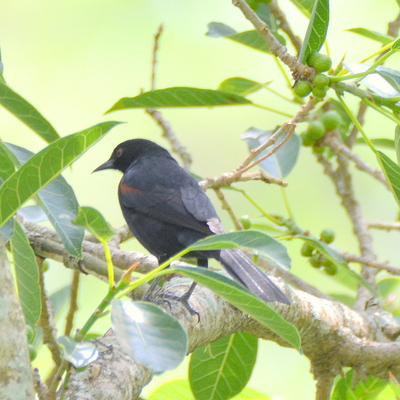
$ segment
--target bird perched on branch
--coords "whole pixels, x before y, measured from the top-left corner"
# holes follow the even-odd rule
[[[111,158],[92,172],[108,169],[118,169],[124,174],[120,182],[118,191],[120,204],[125,220],[136,238],[149,252],[157,257],[160,263],[163,262],[197,241],[210,235],[224,232],[222,224],[209,198],[191,175],[185,171],[165,149],[151,141],[143,139],[132,139],[119,144],[112,153]],[[241,250],[233,249],[191,252],[187,255],[197,259],[199,266],[208,267],[208,258],[213,258],[220,262],[232,277],[266,302],[278,302],[290,304],[286,296]],[[184,297],[189,309],[188,300],[194,288],[195,282]]]

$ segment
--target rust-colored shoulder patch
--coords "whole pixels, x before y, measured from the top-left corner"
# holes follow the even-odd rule
[[[141,192],[141,190],[135,188],[130,186],[129,185],[124,183],[125,184],[121,184],[120,187],[121,192],[125,194],[126,193],[132,193]]]

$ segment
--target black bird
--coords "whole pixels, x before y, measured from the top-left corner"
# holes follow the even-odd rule
[[[124,174],[119,185],[118,193],[120,205],[126,222],[137,239],[149,252],[157,257],[160,263],[164,261],[197,241],[210,235],[224,232],[222,224],[210,200],[192,176],[180,167],[168,151],[155,143],[144,139],[132,139],[119,144],[114,150],[109,160],[98,167],[93,172],[106,169],[118,169]],[[202,251],[192,252],[188,256],[198,259],[198,265],[207,267],[208,258],[216,258],[232,277],[266,302],[278,302],[290,304],[286,296],[241,250],[224,249],[215,251]],[[194,283],[186,296],[186,303],[194,287]]]

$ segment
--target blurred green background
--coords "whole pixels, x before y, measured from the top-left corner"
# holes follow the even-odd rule
[[[290,97],[290,93],[272,57],[223,39],[212,39],[205,36],[209,21],[224,22],[239,31],[253,29],[237,8],[229,0],[181,1],[173,0],[55,1],[2,0],[0,17],[0,41],[5,79],[12,88],[29,101],[51,122],[61,135],[73,133],[105,120],[125,121],[65,172],[64,176],[73,187],[81,205],[89,205],[99,209],[114,227],[122,226],[123,220],[118,204],[116,190],[120,175],[113,170],[91,175],[91,171],[108,158],[113,148],[120,142],[129,138],[143,137],[167,146],[156,124],[141,110],[118,112],[104,116],[105,112],[121,97],[138,95],[141,90],[149,90],[153,37],[162,22],[165,29],[158,54],[157,87],[184,86],[215,88],[226,78],[240,76],[259,81],[273,81],[270,87]],[[201,176],[214,176],[235,168],[247,155],[247,145],[239,138],[251,125],[270,130],[285,121],[286,117],[250,107],[209,109],[170,109],[162,112],[194,159],[192,171]],[[335,244],[343,250],[358,252],[347,217],[342,209],[333,189],[308,149],[303,148],[296,169],[289,175],[287,193],[292,210],[299,225],[317,235],[327,226],[335,229],[338,237]],[[328,35],[329,50],[335,66],[345,54],[348,62],[358,62],[380,48],[378,44],[344,30],[356,27],[364,27],[385,33],[389,22],[397,17],[398,7],[395,0],[332,0],[330,29]],[[273,343],[262,342],[256,369],[248,386],[277,398],[288,400],[313,398],[314,384],[307,359],[293,350],[281,348]],[[390,193],[383,190],[379,184],[355,170],[355,185],[368,219],[393,220],[397,215],[397,207]],[[0,109],[0,138],[37,152],[46,145],[43,141],[5,110]],[[293,272],[328,293],[345,293],[344,289],[310,267],[304,258],[298,257],[300,243],[287,243],[293,262]],[[258,183],[236,185],[247,190],[267,212],[286,215],[280,187]],[[106,292],[106,285],[83,275],[80,302],[81,309],[76,328],[83,323]],[[373,232],[379,258],[399,265],[400,259],[397,249],[398,233]],[[367,116],[366,131],[372,137],[393,137],[394,125],[371,111]],[[70,283],[70,271],[53,263],[46,277],[50,293]],[[287,0],[280,3],[297,35],[303,37],[308,20]],[[239,193],[225,192],[238,216],[247,214],[254,219],[259,213]],[[257,96],[259,102],[294,114],[298,108],[265,91]],[[156,378],[144,391],[144,397],[162,382],[187,376],[185,366]],[[376,159],[367,148],[358,147],[357,152],[367,161],[377,167]],[[42,371],[46,370],[47,351],[42,351],[35,363]],[[211,193],[212,197],[227,228],[232,228],[232,224]],[[108,328],[106,319],[95,327],[101,334]],[[396,69],[399,59],[396,55],[387,65]],[[140,249],[133,239],[125,247],[131,249]],[[350,104],[356,104],[349,95],[345,97]]]

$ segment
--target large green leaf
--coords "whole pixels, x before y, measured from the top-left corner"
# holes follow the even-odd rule
[[[376,72],[381,76],[398,92],[400,92],[400,71],[390,68],[383,66],[379,66],[376,68]]]
[[[4,144],[4,143],[0,141],[0,178],[2,181],[1,183],[7,179],[15,172],[15,164],[13,158],[12,160],[12,155],[8,149]]]
[[[24,232],[18,222],[14,219],[14,232],[10,240],[14,261],[18,291],[22,309],[25,317],[26,323],[33,327],[36,325],[41,313],[41,299],[39,283],[39,272],[36,257]]]
[[[262,84],[245,78],[237,77],[232,77],[234,78],[229,78],[220,83],[218,90],[235,94],[242,96],[246,96],[259,90],[264,86]]]
[[[292,3],[308,18],[309,18],[311,14],[316,0],[291,0]]]
[[[172,87],[170,88],[157,90],[143,93],[137,96],[129,98],[122,98],[109,109],[106,113],[119,110],[135,108],[153,108],[176,107],[206,107],[239,105],[248,104],[252,104],[252,102],[243,97],[230,93],[223,92],[218,90],[191,88],[193,87]]]
[[[240,332],[218,340],[209,345],[198,348],[191,356],[189,367],[189,377],[192,390],[197,400],[227,400],[241,392],[249,380],[256,361],[258,345],[258,339],[250,334],[244,332]]]
[[[115,231],[111,228],[104,218],[96,209],[89,207],[80,207],[78,217],[73,222],[89,230],[100,240],[108,241],[115,235]]]
[[[286,268],[290,268],[291,260],[287,252],[286,247],[276,240],[265,234],[260,232],[248,230],[249,231],[231,232],[217,235],[213,235],[198,241],[189,247],[187,249],[191,251],[198,250],[215,250],[225,248],[234,248],[245,247],[255,254],[267,258],[282,267]]]
[[[379,151],[376,151],[376,155],[384,173],[387,179],[391,190],[395,198],[396,202],[400,205],[400,166],[393,161],[385,154]]]
[[[46,141],[50,143],[60,138],[58,134],[52,126],[33,106],[4,83],[0,81],[0,104],[34,131]]]
[[[378,398],[378,396],[387,385],[388,383],[381,379],[377,378],[373,376],[368,376],[364,381],[358,381],[356,385],[354,383],[354,370],[352,369],[347,372],[345,377],[340,379],[337,383],[332,394],[331,400],[374,400]]]
[[[35,155],[12,175],[0,188],[0,226],[10,219],[23,204],[63,171],[69,165],[82,155],[85,151],[105,135],[112,128],[119,122],[105,122],[72,135],[57,140]]]
[[[396,151],[397,162],[400,166],[400,125],[397,125],[395,129],[395,136],[394,143],[394,147]]]
[[[71,222],[78,216],[78,203],[74,191],[64,178],[60,175],[53,180],[41,190],[37,193],[37,199],[46,215],[56,230],[68,252],[75,257],[82,258],[82,244],[84,236],[84,230]],[[6,143],[7,147],[17,159],[19,165],[26,163],[34,154],[28,150],[12,144]]]
[[[185,331],[176,318],[166,312],[152,303],[115,300],[112,301],[112,309],[111,316],[114,332],[123,350],[137,361],[152,369],[155,373],[159,373],[176,368],[183,360],[187,351],[188,339]]]
[[[356,28],[348,29],[349,32],[352,32],[363,36],[368,38],[379,42],[385,45],[386,45],[392,42],[393,38],[387,35],[382,34],[378,32],[360,27],[361,28]]]
[[[278,335],[285,340],[295,348],[301,351],[301,339],[298,330],[291,324],[282,318],[276,311],[271,308],[263,301],[251,293],[243,286],[228,278],[213,271],[202,268],[176,266],[178,267],[171,268],[170,272],[177,272],[194,280],[198,283],[208,288],[240,310],[249,315]]]
[[[300,62],[306,63],[308,57],[311,53],[319,51],[323,44],[324,44],[328,29],[329,21],[329,0],[315,0],[315,2],[306,33],[300,52],[299,57]]]

